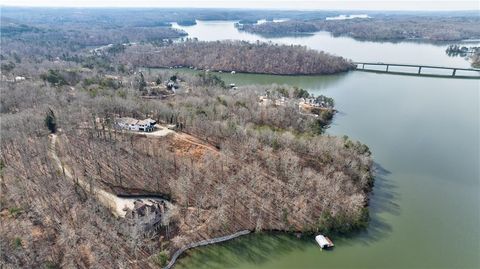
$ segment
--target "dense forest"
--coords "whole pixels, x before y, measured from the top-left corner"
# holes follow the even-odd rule
[[[231,9],[173,8],[124,8],[120,9],[108,8],[101,9],[87,8],[58,8],[54,9],[42,8],[26,8],[2,7],[2,15],[9,18],[15,18],[27,24],[44,25],[42,26],[63,24],[72,25],[87,25],[97,27],[107,27],[111,28],[129,26],[154,26],[165,25],[175,22],[182,24],[188,21],[187,25],[193,23],[194,20],[203,20],[207,21],[218,20],[241,20],[253,22],[263,19],[273,20],[274,18],[307,19],[324,18],[328,16],[335,16],[341,13],[333,11],[297,11],[275,10],[253,10]]]
[[[58,57],[67,60],[71,60],[78,56],[81,51],[87,51],[95,47],[113,44],[123,44],[142,41],[157,44],[163,44],[169,40],[186,36],[185,32],[165,26],[148,27],[140,26],[106,27],[100,25],[96,25],[87,27],[81,23],[61,24],[48,25],[46,26],[34,24],[35,25],[26,24],[22,21],[2,16],[0,29],[1,33],[2,51],[9,52],[34,58],[47,57],[52,59]]]
[[[466,39],[471,39],[480,38],[480,30],[478,26],[480,23],[480,18],[476,16],[450,17],[426,16],[389,16],[384,17],[361,19],[331,20],[292,20],[281,22],[271,22],[260,24],[246,24],[241,27],[242,30],[263,35],[288,35],[304,33],[310,33],[318,31],[327,31],[331,33],[335,36],[349,36],[359,40],[382,41],[421,40],[434,42],[447,41],[458,41]]]
[[[196,41],[189,41],[160,47],[149,45],[142,45],[129,46],[120,55],[115,55],[115,59],[122,64],[131,64],[135,66],[152,67],[169,67],[176,66],[193,67],[201,69],[255,73],[282,74],[331,74],[353,69],[355,65],[343,58],[309,49],[303,46],[292,46],[263,43],[258,42],[254,44],[242,41],[204,42]]]
[[[267,37],[285,36],[306,35],[319,31],[319,30],[314,23],[301,20],[286,20],[288,21],[276,22],[268,22],[260,24],[236,24],[236,27],[240,30],[249,32],[261,35]]]
[[[149,82],[173,77],[182,82],[175,97],[165,100],[146,100],[141,98],[139,75],[129,71],[122,75],[120,84],[108,83],[114,73],[103,73],[102,69],[83,70],[79,64],[60,62],[53,71],[46,62],[31,66],[37,71],[27,75],[27,80],[2,83],[1,160],[2,167],[1,234],[2,262],[12,267],[113,267],[120,266],[145,268],[159,266],[156,257],[162,253],[170,253],[188,243],[245,229],[262,230],[349,232],[366,226],[369,214],[365,210],[372,184],[372,163],[368,147],[348,139],[321,135],[332,117],[320,118],[300,114],[295,106],[259,105],[258,96],[266,91],[271,92],[271,98],[298,96],[298,89],[277,85],[260,87],[254,86],[230,90],[211,74],[201,72],[197,76],[168,71],[152,74],[145,73],[144,79]],[[45,124],[53,118],[59,141],[57,147],[62,160],[79,180],[89,181],[92,186],[116,193],[154,193],[167,195],[177,208],[169,212],[168,221],[160,226],[158,232],[145,236],[130,233],[119,218],[114,217],[91,193],[91,189],[84,189],[70,181],[53,165],[49,153],[49,130]],[[162,138],[150,138],[114,131],[110,124],[102,128],[84,128],[97,118],[109,119],[116,116],[151,117],[163,123],[172,123],[182,127],[175,135]],[[25,70],[21,66],[29,63],[22,61],[13,69]]]
[[[351,63],[345,59],[300,47],[258,43],[181,41],[182,33],[173,29],[164,21],[101,20],[104,11],[53,16],[50,10],[40,10],[31,17],[20,8],[15,19],[2,16],[0,111],[0,265],[9,268],[157,268],[163,266],[173,252],[189,243],[242,230],[341,233],[347,234],[367,226],[368,220],[368,197],[373,184],[373,162],[368,147],[347,137],[335,137],[324,134],[335,113],[332,107],[315,114],[301,113],[297,101],[310,95],[305,90],[282,85],[252,86],[231,89],[212,72],[200,71],[185,73],[173,68],[151,73],[140,67],[182,65],[214,70],[291,74],[302,73],[331,73],[351,69]],[[170,205],[154,228],[144,233],[141,218],[120,217],[96,194],[100,191],[112,195],[154,194],[167,200]],[[162,127],[173,126],[166,136],[149,136],[116,128],[114,122],[118,117],[154,118]],[[174,82],[175,93],[163,99],[144,98],[156,90],[167,91],[169,82]],[[271,103],[262,103],[259,97],[267,94]],[[317,99],[334,104],[332,99],[320,95]]]

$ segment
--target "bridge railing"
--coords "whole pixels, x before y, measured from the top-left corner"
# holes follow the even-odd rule
[[[389,73],[395,74],[410,75],[426,76],[443,77],[466,78],[473,78],[480,79],[480,69],[470,68],[444,67],[446,66],[421,65],[409,64],[381,63],[365,62],[353,62],[356,66],[356,70],[372,72]],[[450,70],[449,74],[429,73],[421,72],[426,69],[441,70]],[[391,67],[400,67],[415,68],[415,71],[397,70],[392,70]],[[383,69],[376,69],[371,67],[379,66],[386,67]],[[464,73],[469,73],[473,75],[467,75]],[[458,74],[457,71],[461,71],[461,74]]]

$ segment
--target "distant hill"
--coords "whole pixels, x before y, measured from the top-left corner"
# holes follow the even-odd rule
[[[5,17],[1,17],[0,22],[0,29],[2,36],[12,36],[23,33],[30,32],[42,32],[39,28],[31,26],[18,22],[18,21],[11,18]]]

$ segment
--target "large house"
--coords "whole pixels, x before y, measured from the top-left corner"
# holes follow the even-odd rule
[[[131,232],[140,232],[140,234],[146,234],[151,231],[156,229],[161,223],[165,212],[167,208],[165,201],[153,200],[135,200],[133,209],[125,208],[126,213],[125,218],[127,219],[126,223],[130,229]]]
[[[156,123],[157,122],[152,119],[148,118],[143,120],[138,120],[133,118],[127,117],[123,117],[121,118],[117,118],[115,124],[120,128],[135,131],[152,132],[155,128]]]
[[[320,96],[316,98],[311,97],[307,98],[302,98],[300,102],[299,103],[299,108],[303,108],[306,109],[310,108],[329,109],[333,109],[333,105],[332,101],[327,98],[324,97],[324,96]]]

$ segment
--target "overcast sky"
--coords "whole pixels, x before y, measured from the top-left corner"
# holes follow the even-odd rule
[[[375,0],[366,1],[362,0],[343,0],[339,1],[331,0],[289,1],[285,0],[244,0],[240,1],[234,0],[212,0],[208,1],[202,0],[131,0],[0,0],[1,5],[16,6],[82,7],[177,7],[232,8],[251,8],[274,9],[284,9],[307,10],[316,9],[381,10],[480,10],[480,0],[462,0],[458,1],[452,0],[421,1],[403,0],[385,0],[381,1]]]

